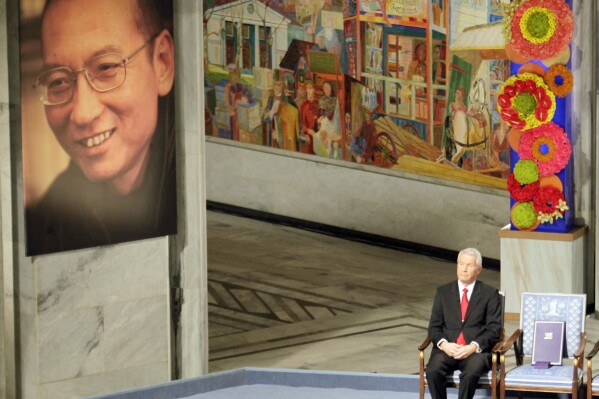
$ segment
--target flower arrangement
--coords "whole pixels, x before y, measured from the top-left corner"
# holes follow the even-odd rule
[[[506,38],[518,53],[528,59],[538,59],[542,60],[556,56],[560,51],[570,43],[574,29],[574,19],[571,9],[564,0],[525,0],[516,2],[507,13],[506,24],[506,29],[509,33]]]
[[[538,165],[533,161],[524,159],[520,159],[516,164],[514,168],[513,174],[516,181],[521,184],[530,184],[539,181],[539,172]]]
[[[522,134],[519,145],[519,156],[523,159],[533,160],[538,166],[540,176],[546,176],[559,172],[566,166],[569,161],[571,154],[571,145],[566,133],[561,127],[551,121],[550,123],[527,131]]]
[[[511,214],[511,219],[514,225],[519,229],[525,230],[533,228],[538,222],[537,215],[534,208],[533,204],[530,202],[518,202],[513,206]]]
[[[533,202],[534,208],[537,213],[537,219],[542,223],[549,222],[551,225],[555,219],[556,220],[563,217],[564,212],[569,209],[566,202],[564,195],[560,190],[552,186],[545,186],[540,188],[536,195],[534,197]]]
[[[573,87],[573,75],[566,65],[570,56],[569,44],[573,37],[574,18],[567,0],[511,0],[510,4],[504,6],[504,21],[503,28],[506,39],[506,54],[513,63],[522,64],[517,74],[508,78],[501,89],[497,102],[500,116],[512,129],[508,138],[511,148],[518,153],[518,161],[511,163],[513,172],[508,176],[507,185],[511,198],[516,202],[511,211],[512,226],[522,230],[535,230],[540,223],[553,223],[564,216],[564,212],[569,209],[564,194],[564,187],[570,187],[556,174],[566,167],[572,154],[571,144],[564,129],[552,122],[556,108],[556,96],[563,98],[571,92]]]
[[[557,96],[562,98],[569,94],[573,87],[573,76],[571,72],[565,65],[561,64],[557,64],[550,67],[547,71],[544,79],[546,84],[551,91]]]
[[[510,195],[515,201],[520,202],[526,202],[531,201],[539,189],[540,185],[540,181],[535,181],[531,183],[527,184],[523,184],[519,183],[512,172],[508,178],[507,184]]]
[[[498,106],[501,117],[507,123],[515,129],[526,130],[539,126],[550,121],[553,117],[556,109],[555,96],[549,89],[542,78],[537,75],[530,73],[524,73],[512,76],[506,80],[498,97]]]

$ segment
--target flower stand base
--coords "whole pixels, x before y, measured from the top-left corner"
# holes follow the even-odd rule
[[[501,246],[501,290],[505,292],[505,317],[509,320],[518,320],[521,309],[521,296],[523,292],[548,293],[580,294],[585,293],[584,279],[586,260],[586,234],[588,230],[588,226],[576,226],[566,233],[556,233],[520,231],[511,230],[509,225],[499,231]]]

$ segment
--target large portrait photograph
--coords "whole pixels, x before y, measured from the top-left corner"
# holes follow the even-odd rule
[[[173,234],[177,232],[174,102],[174,79],[175,73],[172,1],[148,0],[20,0],[20,43],[23,185],[28,256],[106,245]]]

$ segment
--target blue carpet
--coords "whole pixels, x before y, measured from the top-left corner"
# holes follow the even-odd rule
[[[418,393],[366,390],[362,390],[342,388],[324,388],[294,387],[271,385],[263,385],[247,385],[222,389],[200,394],[189,396],[184,399],[262,399],[266,398],[277,399],[356,399],[418,399]],[[484,394],[475,396],[475,398],[487,398],[491,395]],[[448,399],[457,398],[457,394],[449,393]],[[425,397],[429,398],[428,393]]]

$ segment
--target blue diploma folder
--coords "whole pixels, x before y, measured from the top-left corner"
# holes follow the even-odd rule
[[[550,365],[562,365],[564,337],[565,322],[561,321],[536,321],[535,325],[532,359],[532,363],[535,367],[546,368]]]

